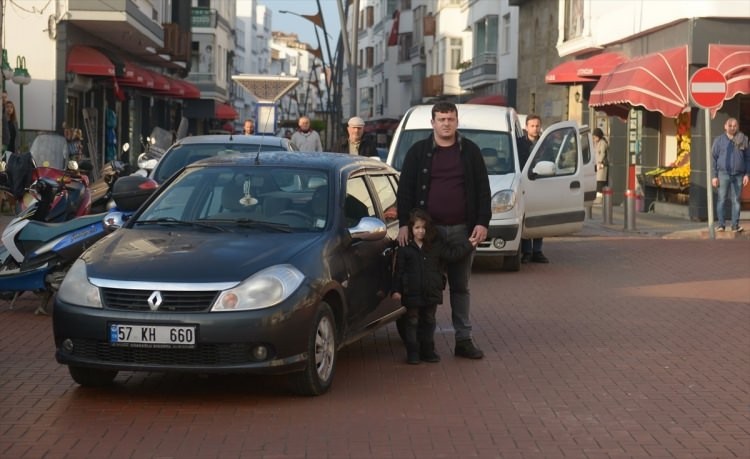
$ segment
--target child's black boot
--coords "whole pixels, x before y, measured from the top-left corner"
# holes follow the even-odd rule
[[[440,356],[436,353],[435,348],[434,341],[424,341],[420,343],[420,359],[425,362],[432,363],[437,363],[441,361]]]

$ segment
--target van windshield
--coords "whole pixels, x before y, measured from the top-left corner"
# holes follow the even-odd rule
[[[484,159],[489,175],[499,175],[515,172],[515,162],[510,133],[498,131],[474,130],[462,129],[458,131],[464,136],[478,145]],[[432,134],[432,129],[402,131],[398,143],[391,166],[400,171],[408,149],[416,142],[423,139]]]

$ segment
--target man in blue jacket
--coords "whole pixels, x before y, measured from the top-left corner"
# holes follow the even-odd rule
[[[717,232],[725,231],[725,214],[724,209],[728,194],[730,194],[731,210],[731,231],[736,232],[742,232],[743,228],[739,225],[741,202],[741,190],[743,186],[747,186],[750,181],[750,148],[748,148],[748,137],[738,131],[738,121],[734,118],[728,118],[724,125],[725,132],[714,140],[711,151],[712,159],[712,186],[718,189],[717,215],[718,221]]]

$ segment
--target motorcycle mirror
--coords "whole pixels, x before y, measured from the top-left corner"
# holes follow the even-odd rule
[[[67,169],[71,171],[78,171],[79,168],[78,163],[78,162],[74,160],[70,160],[67,164]]]
[[[122,147],[123,152],[125,152],[129,151],[130,147],[129,142],[128,144],[127,142],[123,144]]]
[[[150,137],[149,140],[152,145],[154,145],[156,142],[156,138],[154,137]]]

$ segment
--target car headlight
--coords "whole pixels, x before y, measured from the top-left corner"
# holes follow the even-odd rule
[[[514,207],[516,200],[515,191],[507,189],[509,190],[502,190],[494,194],[491,201],[491,207],[492,213],[499,213],[506,212],[510,210]]]
[[[237,286],[221,293],[210,310],[221,312],[225,311],[248,310],[260,309],[270,307],[283,301],[291,295],[301,284],[305,276],[293,266],[284,264],[273,266],[260,271],[247,279]]]
[[[102,308],[101,300],[98,288],[90,283],[87,276],[86,265],[82,259],[76,260],[67,273],[57,293],[58,298],[63,302],[79,306],[95,308]]]

